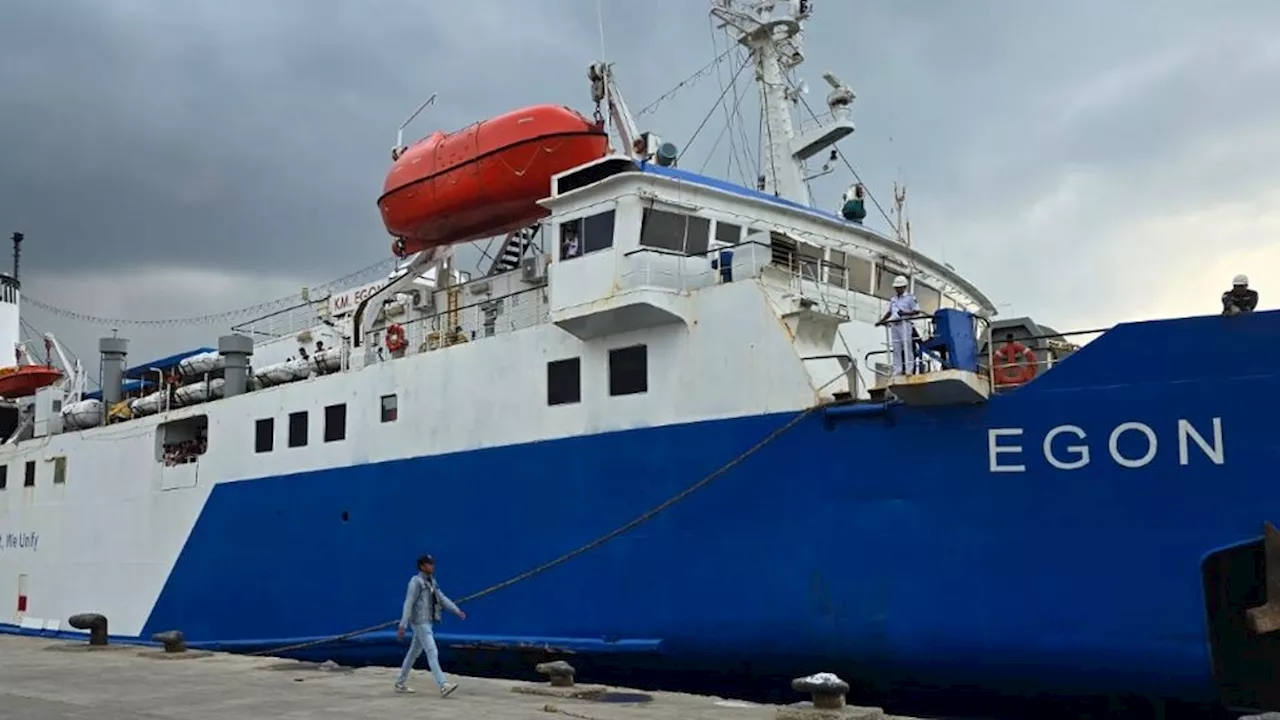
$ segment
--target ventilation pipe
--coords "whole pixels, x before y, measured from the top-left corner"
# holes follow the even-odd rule
[[[249,368],[249,358],[253,353],[253,339],[247,336],[235,334],[220,337],[218,343],[218,352],[224,359],[224,376],[223,397],[229,397],[246,393],[248,388]]]
[[[99,339],[99,347],[101,367],[101,382],[102,398],[104,409],[108,409],[123,399],[123,386],[128,344],[127,338],[113,337]]]

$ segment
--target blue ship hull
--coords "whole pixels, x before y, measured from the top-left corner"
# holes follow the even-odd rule
[[[1215,626],[1232,638],[1243,608],[1215,611],[1206,557],[1240,546],[1253,577],[1232,580],[1235,604],[1262,602],[1256,544],[1280,497],[1272,472],[1280,453],[1269,420],[1280,399],[1280,312],[1237,318],[1203,317],[1119,326],[1025,387],[977,406],[816,411],[709,485],[635,530],[554,569],[468,604],[468,620],[449,619],[437,630],[446,660],[463,645],[541,643],[578,653],[576,663],[661,668],[671,673],[833,671],[889,684],[1084,695],[1130,693],[1203,702],[1220,699],[1214,673],[1233,661],[1215,656]],[[154,608],[143,634],[180,627],[195,644],[247,652],[340,633],[396,618],[415,556],[434,553],[443,588],[456,599],[539,565],[618,527],[716,470],[795,416],[787,413],[639,430],[219,485],[215,488]],[[320,647],[312,655],[350,662],[397,662],[404,649],[388,631]],[[1142,467],[1125,467],[1112,458],[1107,436],[1125,422],[1145,423],[1159,439],[1154,457]],[[1068,445],[1088,444],[1091,462],[1076,470],[1055,469],[1040,445],[1049,429],[1068,424],[1084,429],[1086,441],[1060,435],[1052,448],[1057,458],[1074,459]],[[1213,418],[1221,418],[1222,463],[1177,432],[1182,418],[1212,444]],[[992,472],[988,430],[1022,428],[1021,437],[1001,436],[1002,464],[1026,466],[1023,472]],[[1114,449],[1130,460],[1147,454],[1141,432],[1125,432]]]

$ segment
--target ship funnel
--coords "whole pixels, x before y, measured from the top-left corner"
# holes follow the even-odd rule
[[[127,338],[113,337],[99,339],[99,347],[101,367],[101,381],[102,399],[105,411],[123,399],[123,386],[128,344]]]
[[[229,397],[246,393],[248,388],[249,368],[249,358],[253,353],[253,339],[244,335],[234,334],[220,337],[218,343],[218,352],[224,359],[224,376],[223,397]]]

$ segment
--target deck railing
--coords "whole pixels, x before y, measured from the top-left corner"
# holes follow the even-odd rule
[[[983,349],[978,358],[978,374],[986,378],[994,392],[1009,391],[1022,386],[1051,369],[1068,356],[1078,350],[1083,343],[1068,342],[1067,338],[1101,335],[1110,328],[1093,329],[1028,336],[1011,333],[1005,335],[1006,329],[991,330],[989,321],[975,316],[975,337]],[[940,371],[945,368],[939,359],[922,350],[920,344],[932,336],[932,316],[920,316],[909,320],[897,321],[911,324],[916,335],[903,364],[903,373],[893,373],[891,323],[885,325],[885,339],[882,348],[866,353],[863,364],[873,370],[877,387],[889,384],[895,377]],[[874,356],[881,356],[890,363],[872,363]]]
[[[464,286],[454,286],[435,297],[444,299],[446,308],[431,315],[399,323],[391,316],[387,327],[369,333],[362,344],[366,363],[421,353],[480,340],[549,322],[549,307],[543,287],[536,287],[503,296],[474,300],[464,304]],[[388,333],[391,325],[398,325],[404,331],[404,347],[393,352],[388,345]]]

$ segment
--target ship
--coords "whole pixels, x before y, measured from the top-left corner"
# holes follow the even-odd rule
[[[71,615],[101,613],[115,642],[151,643],[156,633],[179,629],[193,648],[364,664],[397,664],[407,647],[394,636],[405,585],[420,554],[434,554],[442,586],[469,614],[435,628],[444,662],[569,657],[580,673],[647,668],[691,680],[832,672],[876,686],[1086,697],[1127,694],[1236,707],[1280,707],[1270,671],[1279,659],[1280,536],[1270,524],[1279,448],[1266,418],[1280,403],[1280,311],[1154,319],[1072,334],[1025,317],[999,318],[995,302],[956,270],[891,232],[863,224],[865,189],[856,186],[836,209],[810,197],[808,166],[853,133],[853,90],[830,72],[826,111],[811,123],[794,120],[810,2],[714,0],[709,11],[744,49],[764,106],[760,177],[753,187],[682,168],[679,147],[636,124],[611,63],[597,62],[587,72],[595,115],[545,104],[393,149],[386,183],[375,195],[396,257],[388,277],[238,326],[207,346],[137,363],[120,335],[100,340],[100,391],[86,392],[74,373],[34,391],[0,449],[0,632],[84,638]],[[912,342],[895,364],[885,315],[901,284],[918,303]],[[498,247],[485,271],[462,271],[455,252],[487,233]]]

